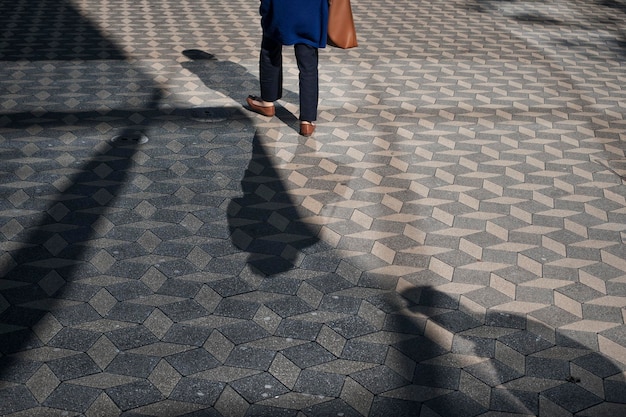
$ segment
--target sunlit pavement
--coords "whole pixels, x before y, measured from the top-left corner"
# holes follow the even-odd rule
[[[320,50],[320,116],[314,137],[298,136],[297,70],[291,48],[285,48],[285,93],[272,119],[253,114],[242,105],[247,94],[258,94],[259,2],[247,0],[38,0],[0,0],[0,416],[218,416],[545,417],[626,415],[626,155],[626,3],[615,1],[569,1],[353,0],[359,48]]]

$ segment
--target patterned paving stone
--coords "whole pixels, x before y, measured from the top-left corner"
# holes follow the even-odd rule
[[[348,51],[328,48],[320,52],[320,116],[314,137],[298,137],[297,67],[290,48],[285,48],[285,92],[273,119],[258,116],[241,107],[247,95],[258,93],[259,4],[243,0],[205,2],[152,0],[0,1],[0,416],[375,416],[617,415],[626,414],[626,333],[626,195],[624,31],[626,6],[620,1],[392,1],[352,0],[360,47]]]

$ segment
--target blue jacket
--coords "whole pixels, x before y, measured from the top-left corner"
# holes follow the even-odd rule
[[[284,45],[291,45],[299,43],[303,43],[319,48],[325,48],[327,39],[328,13],[328,0],[261,0],[260,10],[263,35],[272,39]]]

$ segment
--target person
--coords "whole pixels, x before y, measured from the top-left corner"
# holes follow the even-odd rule
[[[246,100],[250,110],[268,117],[276,115],[274,102],[282,98],[283,76],[282,53],[283,45],[294,45],[295,56],[299,72],[299,84],[300,126],[299,133],[304,136],[311,136],[315,129],[319,96],[319,79],[318,74],[319,48],[325,48],[327,39],[328,15],[329,0],[261,0],[260,7],[262,37],[259,64],[260,97],[249,95]]]

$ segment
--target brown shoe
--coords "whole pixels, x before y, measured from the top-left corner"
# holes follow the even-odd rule
[[[264,106],[260,104],[262,101],[261,99],[255,96],[251,95],[247,97],[246,101],[251,111],[252,111],[267,117],[273,117],[275,114],[275,105],[268,106]]]
[[[307,137],[311,136],[314,133],[316,125],[310,122],[300,122],[300,130],[299,134],[303,136]]]

